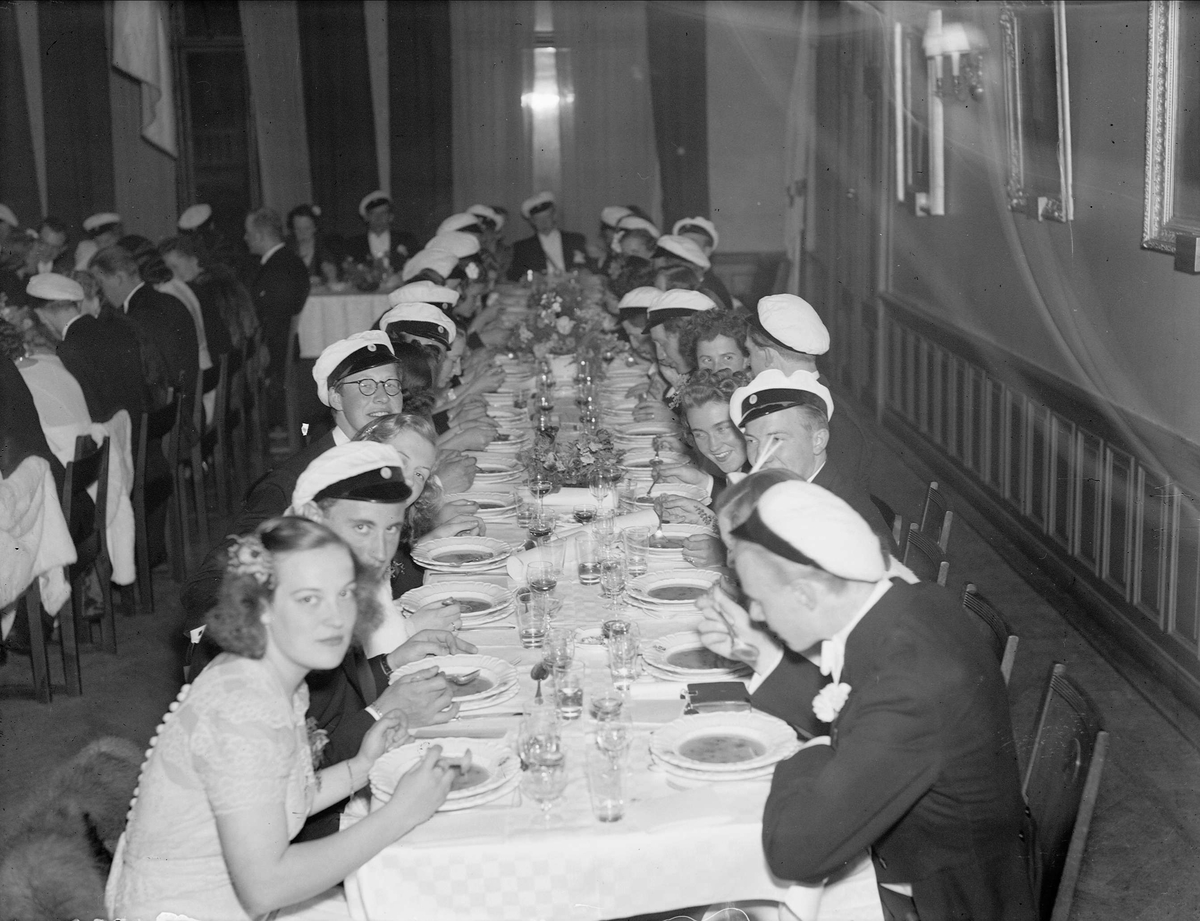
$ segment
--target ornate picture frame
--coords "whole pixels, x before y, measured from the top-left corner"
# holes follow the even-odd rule
[[[1153,0],[1149,5],[1149,29],[1144,220],[1142,247],[1174,254],[1176,232],[1200,236],[1200,170],[1196,170],[1194,145],[1200,138],[1200,116],[1195,105],[1187,106],[1185,102],[1200,97],[1200,64],[1193,51],[1182,55],[1179,50],[1200,39],[1200,11],[1175,0]]]
[[[1069,80],[1066,32],[1066,6],[1064,0],[1004,0],[1000,15],[1003,37],[1003,60],[1008,166],[1006,190],[1010,208],[1041,220],[1071,221],[1074,215]]]

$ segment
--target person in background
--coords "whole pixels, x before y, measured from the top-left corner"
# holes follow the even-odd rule
[[[662,293],[648,308],[645,330],[649,335],[654,346],[659,374],[667,386],[660,399],[645,399],[634,408],[634,418],[640,421],[657,421],[665,424],[676,421],[673,410],[679,388],[695,367],[693,359],[681,351],[680,339],[686,325],[701,312],[717,309],[716,303],[701,292],[682,289],[671,289]]]
[[[620,254],[626,257],[636,257],[653,261],[657,241],[661,235],[656,225],[646,219],[631,213],[621,218],[617,225],[614,241]]]
[[[244,223],[246,244],[259,261],[250,290],[270,358],[267,379],[268,406],[274,409],[276,422],[282,422],[285,402],[284,377],[287,354],[290,347],[289,335],[292,318],[301,312],[309,295],[310,287],[309,273],[300,258],[284,244],[282,221],[274,210],[263,208],[248,214]]]
[[[646,330],[647,315],[650,307],[663,293],[656,287],[643,285],[631,289],[622,295],[618,305],[618,315],[621,332],[630,345],[631,351],[638,357],[650,360],[654,357],[654,345]]]
[[[199,370],[205,371],[213,367],[214,363],[207,342],[207,334],[200,302],[188,284],[176,277],[160,255],[157,248],[149,239],[136,235],[127,235],[117,243],[137,260],[140,276],[161,293],[172,296],[186,307],[194,325],[198,342],[198,354]]]
[[[319,230],[320,209],[316,205],[302,204],[292,209],[287,216],[288,237],[287,244],[303,263],[308,271],[312,287],[330,285],[338,281],[338,261],[336,255],[327,245]]]
[[[212,207],[205,203],[198,203],[190,206],[178,217],[177,228],[181,235],[193,241],[204,256],[204,261],[211,266],[219,263],[235,273],[242,280],[252,277],[253,269],[244,249],[226,238],[219,228]]]
[[[199,918],[250,919],[281,908],[301,919],[305,908],[347,911],[337,886],[350,872],[433,814],[448,793],[454,773],[440,761],[437,745],[401,780],[389,802],[358,823],[326,840],[292,844],[306,817],[362,788],[376,758],[407,739],[407,724],[401,712],[386,711],[365,735],[355,757],[321,770],[319,736],[307,734],[305,719],[309,698],[305,677],[309,672],[339,668],[353,639],[372,627],[377,614],[349,547],[327,528],[302,518],[273,519],[238,544],[229,559],[210,630],[226,650],[182,693],[158,732],[112,866],[105,899],[109,917],[153,919],[166,912]]]
[[[686,355],[692,356],[697,370],[716,370],[749,371],[748,351],[745,343],[747,328],[745,316],[739,312],[723,310],[701,312],[683,331],[680,341],[680,349]]]
[[[873,860],[883,916],[891,921],[944,918],[1031,921],[1038,916],[1034,895],[1034,829],[1022,796],[1006,688],[995,655],[946,588],[930,583],[909,584],[888,578],[887,559],[876,534],[847,503],[815,484],[795,480],[771,485],[756,502],[721,507],[722,531],[730,537],[730,556],[749,601],[748,610],[721,593],[702,601],[701,640],[710,649],[753,665],[753,706],[794,724],[818,718],[832,727],[776,767],[763,815],[763,846],[768,866],[776,878],[815,883],[857,861]]]
[[[123,223],[120,215],[112,212],[106,212],[91,215],[83,220],[82,227],[88,237],[77,244],[74,253],[74,270],[86,269],[93,255],[101,249],[117,244],[124,234]]]
[[[712,276],[710,259],[691,238],[674,235],[664,235],[658,239],[654,255],[654,263],[660,270],[686,268],[694,281],[684,286],[702,291],[720,306],[728,310],[733,310],[735,306],[731,297],[723,284],[712,285],[707,282]]]
[[[550,272],[562,273],[590,267],[586,241],[582,234],[559,230],[557,222],[557,210],[553,192],[544,191],[522,202],[521,212],[534,231],[532,235],[516,242],[513,247],[513,255],[508,274],[510,280],[522,280],[530,270],[535,273]]]
[[[412,233],[395,229],[392,198],[380,189],[365,195],[359,205],[358,212],[366,226],[364,233],[347,240],[346,256],[355,263],[364,264],[375,262],[386,265],[389,274],[401,270],[409,258],[421,249]]]
[[[674,235],[688,239],[695,243],[706,257],[711,261],[714,251],[718,248],[720,239],[717,229],[713,222],[703,217],[681,218],[676,222],[671,232]],[[716,294],[718,301],[724,304],[733,304],[733,299],[724,283],[710,265],[701,280],[701,287]]]
[[[259,328],[253,302],[249,292],[230,268],[219,262],[210,262],[195,237],[181,236],[165,239],[158,245],[159,252],[175,278],[189,286],[199,302],[207,337],[210,355],[216,360],[228,352],[240,350]]]

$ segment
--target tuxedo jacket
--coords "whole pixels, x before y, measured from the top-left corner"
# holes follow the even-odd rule
[[[309,295],[310,281],[308,272],[301,259],[288,247],[284,246],[274,252],[267,261],[259,266],[250,289],[256,311],[270,348],[272,343],[285,344],[287,332],[292,317],[300,313]],[[272,353],[272,362],[279,361],[278,367],[282,369],[283,356]]]
[[[412,233],[391,228],[390,233],[391,251],[389,257],[393,270],[397,270],[414,254],[422,248]],[[364,233],[348,238],[345,245],[345,254],[355,262],[362,264],[373,261],[369,245],[368,233]]]
[[[126,318],[140,330],[140,346],[156,350],[173,383],[183,373],[187,391],[193,389],[199,367],[199,346],[195,323],[187,307],[176,297],[158,291],[149,284],[144,282],[131,296],[125,314]]]
[[[831,744],[808,747],[777,766],[764,812],[763,845],[772,872],[787,880],[818,880],[839,869],[865,848],[871,848],[879,883],[908,883],[921,920],[1036,921],[1032,884],[1033,829],[1022,798],[1006,688],[994,654],[948,590],[928,582],[914,585],[893,581],[891,588],[858,623],[848,637],[841,682],[850,686],[849,696],[830,728]],[[790,721],[798,710],[812,709],[807,687],[798,694],[796,676],[786,661],[768,677],[753,697],[754,706]]]
[[[870,500],[869,488],[856,477],[856,471],[849,459],[832,454],[832,450],[826,454],[826,461],[811,482],[828,490],[841,498],[863,517],[873,530],[887,538],[890,546],[891,536],[889,526],[884,523],[880,512]],[[832,449],[833,437],[831,432],[830,447]]]
[[[99,318],[84,314],[71,323],[56,351],[63,364],[80,383],[93,421],[106,421],[122,408],[127,410],[135,430],[146,407],[144,382],[136,332],[124,317],[113,313]]]
[[[531,270],[536,273],[546,272],[547,266],[547,258],[536,233],[524,239],[515,242],[512,249],[512,257],[507,276],[511,280],[520,280]],[[568,272],[574,268],[587,268],[591,265],[587,252],[586,240],[583,234],[561,230],[565,268]]]

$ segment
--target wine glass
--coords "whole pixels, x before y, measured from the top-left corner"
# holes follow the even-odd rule
[[[573,660],[575,648],[575,630],[574,626],[558,625],[552,625],[548,629],[543,649],[543,661],[550,669],[561,669],[570,666]]]
[[[597,506],[602,506],[607,498],[611,490],[610,484],[603,471],[600,467],[594,467],[590,472],[588,476],[588,481],[589,489],[597,501]]]
[[[531,517],[527,528],[530,540],[539,545],[543,543],[553,534],[556,523],[554,515],[540,512]]]
[[[580,524],[586,526],[592,522],[596,516],[596,506],[583,504],[574,506],[573,511],[573,515],[576,521]]]
[[[631,717],[626,707],[602,720],[597,721],[595,729],[595,741],[597,747],[608,755],[611,760],[618,761],[624,758],[631,747],[633,734]]]
[[[559,574],[553,562],[543,561],[535,561],[528,564],[526,572],[526,577],[530,588],[536,593],[549,595],[556,589]]]
[[[554,489],[554,481],[545,470],[539,469],[530,475],[527,485],[531,493],[538,498],[538,518],[544,517],[544,497]]]
[[[602,559],[600,566],[600,583],[602,595],[607,599],[609,608],[617,611],[618,603],[624,592],[626,575],[625,561],[623,556],[619,551],[607,553]]]
[[[531,759],[523,775],[522,784],[526,793],[539,804],[541,811],[539,824],[543,827],[549,827],[562,819],[553,815],[554,805],[564,792],[567,784],[566,760],[565,755],[560,749],[531,752]]]
[[[526,704],[519,726],[517,741],[518,753],[523,767],[528,767],[542,752],[558,752],[561,747],[560,724],[556,707],[553,701],[541,703]]]

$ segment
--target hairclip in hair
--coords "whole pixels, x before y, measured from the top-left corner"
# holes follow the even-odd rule
[[[227,567],[228,572],[235,575],[252,577],[260,584],[268,587],[272,586],[274,575],[272,559],[259,538],[253,535],[232,538],[234,542],[229,552]]]

